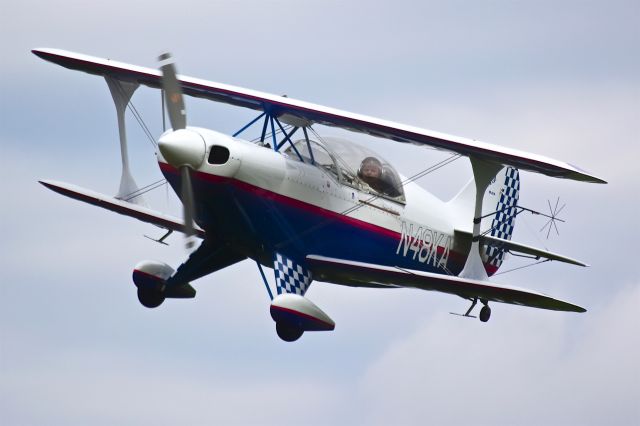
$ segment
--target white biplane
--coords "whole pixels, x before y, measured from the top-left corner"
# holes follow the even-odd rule
[[[167,298],[194,298],[196,293],[190,282],[248,258],[255,261],[270,297],[270,310],[278,335],[285,341],[295,341],[306,331],[334,330],[335,321],[304,296],[313,280],[357,287],[389,288],[408,287],[450,293],[472,302],[464,316],[469,316],[479,300],[483,305],[478,316],[485,323],[490,317],[489,301],[561,311],[585,312],[584,308],[534,291],[491,283],[488,279],[501,265],[507,252],[586,266],[571,258],[511,241],[516,215],[524,210],[518,205],[520,185],[519,169],[559,178],[598,183],[606,182],[572,165],[538,155],[329,108],[284,97],[178,75],[168,54],[160,56],[161,71],[55,49],[34,49],[33,54],[63,67],[105,77],[116,107],[120,136],[123,169],[119,193],[114,198],[59,181],[40,182],[60,194],[165,228],[161,243],[173,230],[187,234],[189,246],[197,237],[203,241],[176,270],[163,262],[143,261],[134,266],[133,277],[140,303],[149,308],[157,307]],[[163,90],[172,129],[161,134],[156,155],[160,170],[185,206],[183,220],[151,210],[141,200],[139,191],[129,171],[124,114],[134,92],[141,85]],[[464,156],[470,159],[474,179],[447,203],[397,173],[381,156],[362,146],[339,139],[320,137],[314,130],[315,123],[384,138],[393,143],[424,145],[451,152],[453,157]],[[187,125],[183,94],[255,110],[259,115],[233,135]],[[252,142],[237,137],[253,125],[261,126],[260,137]],[[262,266],[274,269],[277,294],[273,295]]]

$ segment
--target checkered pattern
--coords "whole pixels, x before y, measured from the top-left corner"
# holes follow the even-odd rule
[[[506,170],[504,184],[501,190],[501,196],[496,208],[496,213],[493,219],[491,227],[491,235],[503,239],[510,240],[513,233],[515,218],[517,210],[516,208],[519,197],[520,183],[518,170],[509,166]],[[505,255],[505,250],[494,247],[488,247],[487,253],[489,262],[496,267],[500,267]]]
[[[277,291],[278,294],[287,293],[292,293],[304,296],[312,281],[311,273],[307,270],[299,263],[279,253],[276,252],[274,262],[274,269]]]

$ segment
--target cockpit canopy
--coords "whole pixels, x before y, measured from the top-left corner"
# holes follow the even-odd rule
[[[393,167],[376,153],[362,146],[346,140],[326,137],[320,142],[310,139],[308,144],[305,139],[297,140],[283,152],[290,158],[300,160],[320,167],[332,175],[340,182],[351,187],[390,199],[404,204],[405,200],[401,179]]]

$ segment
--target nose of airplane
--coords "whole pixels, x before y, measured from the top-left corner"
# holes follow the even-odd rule
[[[178,168],[184,166],[189,166],[197,170],[202,164],[204,160],[206,148],[205,141],[199,133],[189,129],[181,129],[164,134],[158,141],[158,146],[162,155],[170,165]]]

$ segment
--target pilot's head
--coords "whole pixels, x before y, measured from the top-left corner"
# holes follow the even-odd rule
[[[362,179],[366,181],[375,180],[380,178],[382,174],[382,164],[377,158],[373,157],[366,157],[362,162],[358,173]]]

